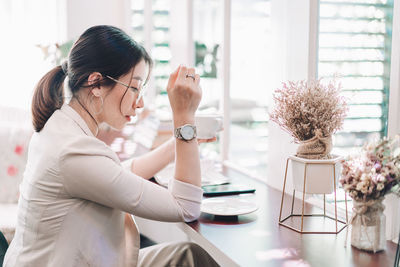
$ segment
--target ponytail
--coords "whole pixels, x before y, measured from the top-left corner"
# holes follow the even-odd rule
[[[64,102],[63,97],[64,96],[63,89],[63,83],[66,76],[62,66],[57,66],[44,75],[38,83],[35,88],[32,101],[32,120],[35,132],[40,132],[49,118],[53,114],[55,110],[60,109]]]

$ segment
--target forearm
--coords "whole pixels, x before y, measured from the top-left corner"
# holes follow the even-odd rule
[[[175,138],[172,138],[157,148],[146,154],[133,160],[131,168],[132,172],[146,179],[150,179],[152,177],[158,172],[165,167],[174,160],[175,154]]]
[[[196,138],[188,142],[179,139],[176,140],[175,153],[175,179],[183,182],[192,184],[199,187],[201,186],[200,162],[198,144]],[[183,125],[187,123],[194,124],[194,121],[186,120],[181,122],[178,120],[174,122],[176,128]]]

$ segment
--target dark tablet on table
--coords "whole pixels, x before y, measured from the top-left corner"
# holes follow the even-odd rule
[[[202,186],[203,192],[204,190],[203,195],[208,197],[213,196],[231,195],[236,194],[250,193],[254,193],[256,189],[248,185],[240,184],[222,184],[220,185],[212,185]]]

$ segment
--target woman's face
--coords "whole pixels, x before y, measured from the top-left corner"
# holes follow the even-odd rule
[[[146,80],[148,74],[149,68],[145,61],[141,60],[134,68],[134,69],[127,74],[119,77],[112,77],[123,83],[123,85],[117,82],[112,90],[107,93],[104,99],[103,111],[101,114],[100,121],[106,123],[112,127],[119,130],[123,128],[125,124],[131,120],[131,116],[136,116],[136,108],[143,108],[144,106],[143,97],[137,104],[136,101],[139,94],[132,88],[127,88],[124,84],[125,84],[138,89],[139,91],[143,89],[142,85]]]

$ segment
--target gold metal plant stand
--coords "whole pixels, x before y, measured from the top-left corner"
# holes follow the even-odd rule
[[[285,174],[283,187],[282,194],[280,211],[279,220],[279,224],[300,233],[305,234],[336,234],[343,230],[348,224],[347,200],[347,196],[345,192],[346,221],[345,222],[337,218],[337,212],[336,189],[336,178],[335,163],[328,163],[324,162],[318,163],[305,163],[304,172],[303,196],[302,199],[302,210],[301,214],[293,214],[295,194],[295,189],[293,192],[290,215],[283,219],[282,218],[282,214],[287,176],[288,166],[290,158],[288,158],[286,164]],[[304,214],[305,200],[305,194],[307,171],[307,166],[311,164],[332,164],[333,168],[334,197],[335,203],[335,216],[334,218],[330,216],[326,215],[326,206],[325,193],[324,196],[324,205],[323,214]],[[303,228],[304,221],[304,217],[322,217],[330,219],[335,221],[335,231],[304,231]],[[300,229],[292,226],[284,222],[291,217],[301,217],[301,224]],[[338,222],[344,224],[342,228],[338,229]]]

